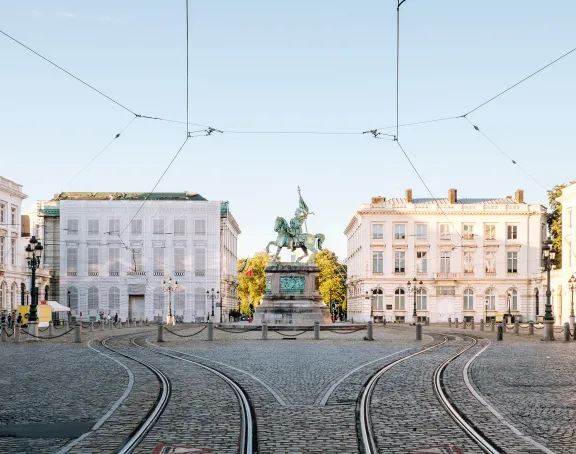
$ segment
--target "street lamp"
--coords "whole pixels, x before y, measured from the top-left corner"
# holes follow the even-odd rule
[[[568,282],[568,289],[570,290],[571,294],[571,301],[570,318],[569,316],[570,324],[571,328],[574,329],[575,320],[574,305],[574,292],[576,289],[576,278],[573,274]]]
[[[43,247],[39,241],[33,236],[32,236],[25,250],[26,252],[26,259],[28,263],[28,266],[31,270],[31,289],[32,303],[30,307],[30,311],[28,320],[29,332],[35,336],[37,336],[38,322],[37,311],[38,297],[38,293],[35,286],[36,273],[36,269],[40,267],[40,263]]]
[[[163,291],[167,292],[169,301],[168,307],[168,311],[166,320],[168,325],[175,325],[175,318],[172,314],[172,307],[171,303],[172,297],[172,293],[178,289],[178,284],[177,280],[172,283],[172,279],[173,278],[169,277],[168,281],[162,280],[162,287]]]
[[[510,291],[507,291],[507,298],[508,308],[507,323],[511,323],[511,317],[512,319],[511,310],[511,296]]]
[[[552,241],[549,237],[542,245],[543,267],[547,273],[547,281],[546,300],[544,320],[544,341],[553,341],[554,339],[553,326],[554,320],[552,312],[551,298],[550,275],[552,267],[552,262],[555,257],[556,251],[552,245]]]
[[[418,282],[415,276],[412,281],[408,281],[407,284],[408,292],[413,292],[413,305],[412,324],[416,326],[417,320],[416,297],[417,293],[422,291],[423,287],[423,281]]]
[[[220,293],[219,291],[214,292],[214,288],[212,288],[211,291],[207,291],[206,293],[209,299],[210,298],[212,302],[212,305],[211,316],[214,317],[214,303],[215,299],[219,297]]]
[[[367,290],[365,293],[365,298],[366,300],[370,300],[370,319],[373,323],[373,311],[374,299],[374,295],[372,292],[371,296]]]

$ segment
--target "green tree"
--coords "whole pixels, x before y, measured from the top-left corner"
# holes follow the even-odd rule
[[[251,298],[254,310],[264,295],[266,288],[266,277],[264,271],[272,256],[263,252],[257,254],[253,257],[248,259],[246,266],[245,264],[246,258],[242,258],[238,260],[238,269],[245,268],[238,276],[239,281],[238,294],[240,301],[240,311],[248,316],[250,309],[250,302],[249,295]]]
[[[330,297],[337,305],[341,305],[343,311],[346,311],[347,304],[346,293],[346,266],[339,263],[338,258],[334,252],[324,249],[318,253],[314,261],[320,269],[320,273],[319,277],[320,285],[319,290],[326,304],[330,305]]]
[[[548,229],[553,242],[553,246],[557,251],[553,264],[558,268],[561,268],[562,260],[562,204],[556,199],[562,194],[562,190],[569,185],[574,184],[576,181],[572,181],[567,184],[560,184],[555,186],[548,192],[549,206],[550,212],[547,217]]]

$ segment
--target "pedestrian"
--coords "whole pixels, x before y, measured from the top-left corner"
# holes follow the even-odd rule
[[[22,323],[22,316],[19,312],[17,319],[17,322],[20,326]]]
[[[109,324],[111,320],[111,317],[109,312],[106,316],[106,323]]]
[[[116,313],[114,317],[114,323],[117,323],[118,321],[118,314]]]
[[[12,316],[10,313],[7,318],[7,322],[10,329],[12,329]]]
[[[4,312],[3,312],[0,318],[0,323],[4,324],[6,321],[6,316]]]

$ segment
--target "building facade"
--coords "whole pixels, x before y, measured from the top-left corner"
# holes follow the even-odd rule
[[[488,320],[509,313],[523,321],[535,320],[544,313],[545,293],[542,288],[541,263],[541,244],[545,236],[546,218],[545,209],[542,205],[525,203],[522,189],[515,192],[515,196],[501,199],[458,199],[456,189],[450,189],[446,199],[414,199],[409,188],[404,198],[373,197],[371,203],[361,205],[344,231],[347,238],[347,262],[348,320],[365,321],[412,322],[415,299],[418,320],[423,322],[428,317],[431,322],[446,322],[448,318],[470,321]]]
[[[186,322],[210,320],[227,320],[228,310],[236,307],[237,273],[231,262],[236,263],[237,240],[240,230],[228,207],[227,202],[209,201],[194,193],[61,193],[52,201],[39,204],[39,214],[47,244],[55,243],[54,249],[47,252],[46,257],[58,264],[59,273],[52,276],[59,284],[59,303],[71,307],[72,316],[86,320],[97,318],[102,314],[118,315],[119,319],[154,320],[165,320],[169,296],[162,288],[162,280],[178,281],[179,287],[172,295],[172,312],[178,320]],[[212,315],[212,300],[207,293],[214,289],[214,315]],[[52,235],[55,241],[50,242],[47,237]]]
[[[21,185],[0,176],[0,312],[11,312],[17,309],[18,305],[31,304],[30,287],[30,274],[25,257],[25,250],[31,231],[26,227],[26,218],[21,215],[21,209],[22,201],[28,196],[23,193]],[[48,271],[44,266],[37,270],[36,286],[38,293],[39,299],[46,299],[50,291],[49,288]]]

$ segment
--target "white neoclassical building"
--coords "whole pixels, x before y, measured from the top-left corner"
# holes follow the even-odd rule
[[[25,250],[30,234],[29,224],[26,223],[26,217],[21,217],[21,209],[22,201],[28,196],[23,193],[22,185],[0,176],[0,312],[11,312],[17,309],[17,305],[31,304],[30,289],[30,274],[25,257]],[[48,279],[48,270],[42,267],[37,270],[36,287],[38,291],[39,299],[48,299],[49,292]]]
[[[412,281],[416,278],[417,290],[416,295],[417,317],[421,322],[428,316],[431,322],[444,322],[449,318],[470,321],[487,320],[509,312],[523,321],[534,320],[544,313],[545,292],[542,287],[541,264],[541,246],[546,230],[545,208],[538,204],[525,204],[522,190],[516,191],[515,196],[498,199],[475,198],[458,199],[456,189],[450,189],[446,199],[412,198],[412,190],[408,189],[405,198],[372,197],[371,203],[361,204],[344,231],[347,238],[348,294],[348,319],[407,322],[412,322],[414,296]]]
[[[171,277],[179,283],[177,291],[172,294],[172,313],[184,322],[210,320],[228,320],[228,311],[237,307],[237,240],[240,230],[225,201],[209,201],[195,193],[99,193],[61,193],[52,201],[40,203],[38,211],[47,245],[54,245],[47,253],[59,271],[52,276],[59,287],[59,302],[71,307],[73,316],[85,319],[98,317],[100,313],[116,315],[121,319],[165,319],[169,295],[162,290],[162,281]],[[214,315],[212,315],[212,299],[206,294],[214,289]]]

